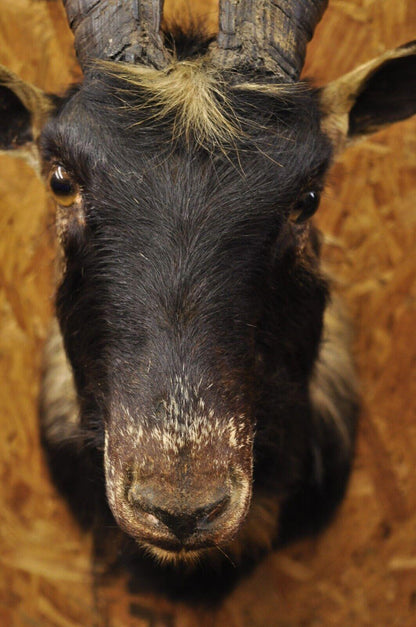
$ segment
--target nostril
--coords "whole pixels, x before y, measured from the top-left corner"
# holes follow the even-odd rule
[[[199,518],[199,523],[205,524],[214,522],[218,518],[223,514],[231,498],[227,495],[208,507],[203,509]]]
[[[151,482],[133,482],[127,491],[127,500],[136,513],[137,517],[145,525],[155,527],[166,526],[181,542],[197,532],[209,532],[214,528],[217,520],[225,513],[230,502],[230,495],[224,491],[216,494],[217,498],[207,505],[201,506],[200,500],[197,507],[192,507],[192,500],[188,497],[187,502],[183,504],[183,508],[178,508],[177,502],[168,507],[165,495]]]

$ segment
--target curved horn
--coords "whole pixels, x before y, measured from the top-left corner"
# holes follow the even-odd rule
[[[315,28],[327,6],[329,0],[220,0],[219,31],[217,42],[212,46],[211,55],[214,64],[224,69],[242,70],[246,68],[262,70],[276,75],[286,81],[293,81],[298,79],[303,66],[307,44],[312,37]]]
[[[160,34],[160,26],[163,4],[163,0],[97,0],[63,0],[67,14],[68,20],[75,37],[75,47],[80,64],[84,68],[89,60],[98,58],[133,63],[140,62],[159,68],[166,66],[167,57]]]

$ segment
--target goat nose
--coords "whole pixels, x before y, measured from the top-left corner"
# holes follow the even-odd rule
[[[230,496],[223,489],[220,494],[218,489],[215,494],[215,500],[210,500],[210,502],[193,508],[188,497],[186,508],[179,510],[177,504],[172,507],[166,505],[167,499],[147,487],[144,488],[137,484],[130,487],[128,494],[128,500],[135,508],[139,515],[149,515],[157,519],[157,521],[163,523],[175,535],[178,540],[183,541],[190,537],[197,531],[201,532],[209,531],[215,522],[225,511],[230,500]],[[160,504],[165,501],[164,507]]]

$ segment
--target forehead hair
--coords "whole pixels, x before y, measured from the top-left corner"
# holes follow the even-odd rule
[[[150,67],[107,62],[100,63],[103,69],[111,75],[142,91],[146,101],[138,103],[137,107],[143,112],[146,107],[152,109],[156,120],[162,120],[170,115],[174,116],[173,137],[185,137],[188,141],[192,135],[201,146],[228,144],[244,135],[241,120],[233,105],[234,95],[243,90],[289,98],[308,89],[305,83],[292,83],[271,85],[254,83],[232,84],[214,67],[203,58],[192,60],[175,61],[165,72]],[[127,107],[134,109],[134,104],[126,103]]]
[[[175,62],[168,69],[158,70],[147,67],[105,62],[99,62],[88,72],[81,88],[69,94],[44,132],[44,157],[49,158],[56,152],[63,160],[67,156],[74,162],[92,152],[96,163],[109,152],[112,162],[116,148],[119,156],[135,160],[139,153],[157,154],[163,160],[175,150],[184,151],[194,155],[198,151],[216,158],[222,154],[229,160],[241,161],[241,154],[262,154],[287,169],[286,176],[302,174],[299,170],[320,171],[324,169],[330,153],[329,142],[325,140],[320,130],[320,113],[317,94],[306,82],[286,84],[233,83],[229,75],[219,72],[202,59]]]

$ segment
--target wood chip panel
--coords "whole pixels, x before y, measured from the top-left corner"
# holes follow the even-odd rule
[[[43,187],[26,165],[7,157],[0,158],[0,473],[0,624],[6,626],[192,627],[197,626],[257,627],[326,626],[416,626],[416,147],[416,119],[398,124],[353,148],[335,165],[318,220],[326,235],[325,254],[350,309],[356,328],[355,347],[362,385],[363,407],[355,468],[348,494],[335,522],[318,540],[303,542],[269,558],[246,579],[218,611],[197,611],[144,595],[130,595],[121,576],[100,584],[90,560],[90,537],[82,535],[50,483],[40,447],[37,428],[37,404],[42,346],[52,311],[53,217]],[[387,49],[416,37],[416,3],[412,0],[332,0],[308,53],[305,73],[323,84]],[[58,92],[80,76],[60,2],[17,0],[0,3],[0,62],[47,90]],[[191,3],[216,26],[216,3],[202,0]],[[167,12],[178,14],[178,5],[169,5]]]

